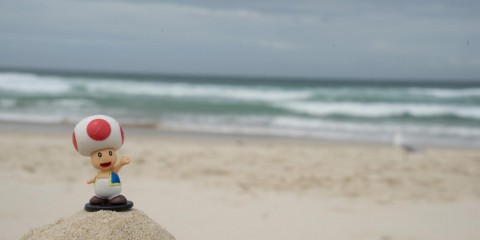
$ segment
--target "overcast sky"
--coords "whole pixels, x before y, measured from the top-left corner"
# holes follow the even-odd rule
[[[480,79],[480,1],[398,0],[333,1],[311,0],[242,0],[132,1],[0,0],[0,66],[10,67],[132,72],[266,76],[338,77],[361,78],[455,79]]]

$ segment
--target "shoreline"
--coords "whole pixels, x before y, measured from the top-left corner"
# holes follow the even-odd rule
[[[424,148],[418,152],[409,154],[390,145],[340,143],[325,141],[309,141],[292,139],[249,137],[234,135],[201,135],[189,133],[164,132],[144,132],[126,131],[126,143],[118,152],[119,156],[128,155],[136,165],[133,175],[137,176],[150,175],[159,180],[191,181],[208,186],[233,188],[243,191],[261,191],[269,190],[301,193],[316,192],[329,197],[364,197],[384,201],[385,196],[392,199],[455,199],[458,194],[475,198],[480,197],[480,190],[475,182],[478,174],[477,168],[480,163],[480,150],[474,149],[436,147]],[[80,170],[86,175],[90,175],[89,161],[83,161],[87,157],[80,156],[71,145],[71,132],[32,132],[25,128],[25,132],[11,132],[0,135],[1,150],[8,156],[5,160],[6,169],[10,168],[19,173],[10,176],[42,182],[52,181],[54,177],[50,175],[49,162],[56,161],[56,169],[69,168],[54,174],[65,181],[73,181],[78,178],[72,175],[75,169]],[[16,152],[19,146],[24,147],[20,154]],[[461,190],[453,185],[464,186]],[[35,159],[31,153],[38,155]],[[61,159],[72,159],[67,162]]]
[[[150,124],[144,125],[122,124],[125,131],[134,136],[165,137],[180,137],[203,138],[222,138],[231,139],[248,140],[287,141],[311,143],[348,145],[369,146],[395,147],[392,142],[377,141],[371,140],[344,140],[327,138],[323,138],[307,136],[292,136],[277,134],[263,134],[231,132],[197,131],[188,129],[154,126]],[[0,132],[9,133],[56,133],[60,134],[65,133],[71,134],[76,124],[67,122],[57,123],[13,122],[15,121],[0,121]],[[477,150],[479,146],[473,145],[468,145],[456,143],[450,144],[416,144],[420,149],[433,148],[447,148],[456,149]]]

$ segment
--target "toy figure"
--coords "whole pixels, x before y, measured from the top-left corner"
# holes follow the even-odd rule
[[[90,157],[92,166],[100,171],[95,177],[88,180],[87,184],[94,184],[94,188],[95,194],[85,206],[86,211],[108,210],[121,211],[130,209],[133,205],[132,201],[127,201],[126,197],[121,194],[121,183],[118,174],[119,170],[125,165],[130,163],[129,158],[125,156],[117,163],[117,159],[116,150],[120,149],[124,141],[124,135],[123,130],[117,121],[109,116],[101,115],[94,115],[81,120],[75,127],[72,136],[72,141],[75,148],[81,155]]]

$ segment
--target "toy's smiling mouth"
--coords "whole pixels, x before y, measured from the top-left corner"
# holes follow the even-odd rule
[[[107,162],[109,163],[103,163],[99,165],[103,168],[109,167],[111,164],[111,162]]]

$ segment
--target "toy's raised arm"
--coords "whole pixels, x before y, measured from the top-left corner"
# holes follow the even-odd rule
[[[116,173],[118,173],[118,172],[123,166],[128,164],[130,163],[130,159],[126,156],[123,156],[119,163],[114,167],[113,171]]]

